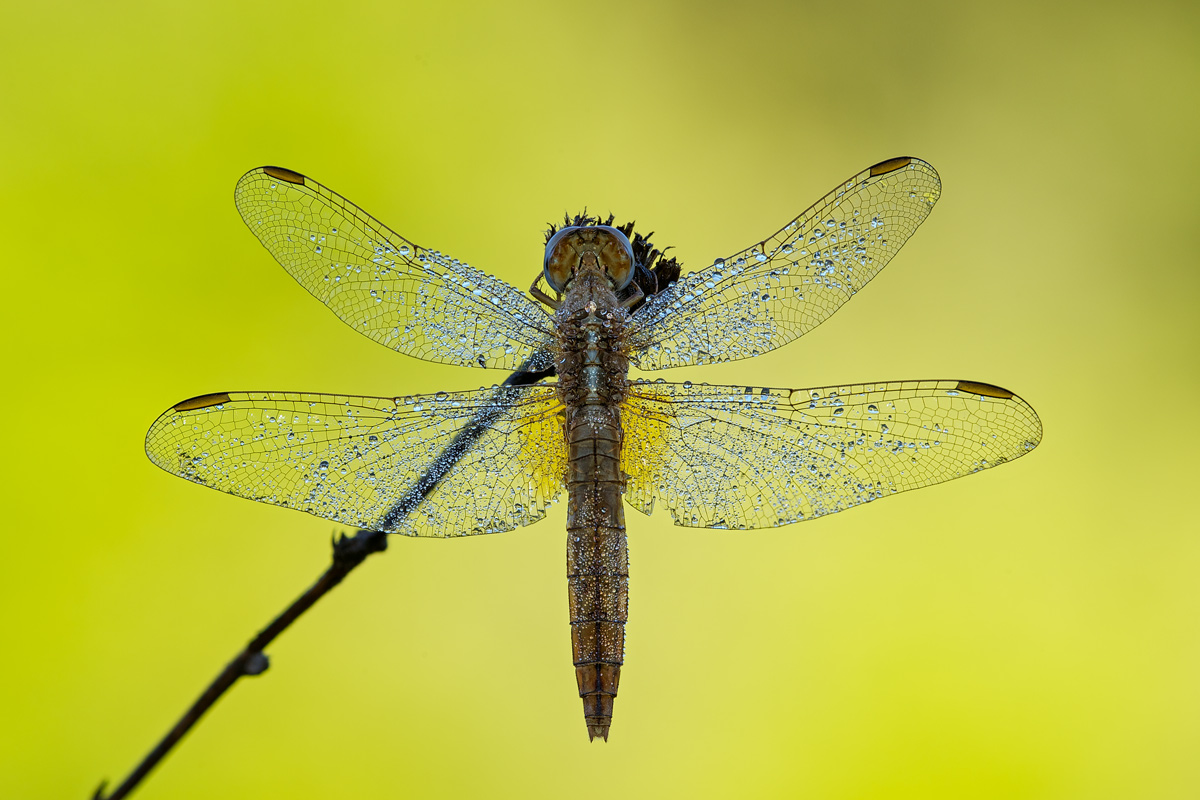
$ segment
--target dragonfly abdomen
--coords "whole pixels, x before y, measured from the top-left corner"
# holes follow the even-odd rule
[[[622,504],[622,486],[617,473],[617,461],[606,453],[620,451],[620,426],[595,426],[586,420],[571,427],[569,420],[568,529],[567,565],[573,658],[579,692],[582,699],[590,739],[599,736],[607,740],[624,652],[624,630],[628,606],[628,556]]]
[[[557,314],[560,344],[559,387],[566,410],[568,517],[567,568],[573,659],[589,737],[607,739],[624,655],[624,630],[628,606],[628,560],[623,504],[624,478],[619,464],[623,436],[619,409],[627,387],[627,361],[622,344],[626,317],[603,273],[586,271],[577,276]]]

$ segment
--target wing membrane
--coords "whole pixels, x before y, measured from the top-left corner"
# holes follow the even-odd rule
[[[644,382],[633,383],[621,416],[625,434],[622,464],[627,476],[626,500],[648,515],[657,499],[666,505],[678,526],[738,529],[772,527],[817,517],[892,494],[945,481],[1016,459],[1036,446],[1041,439],[1041,423],[1030,405],[999,387],[962,381],[910,381],[797,390]]]
[[[146,450],[152,461],[164,470],[234,495],[309,512],[345,525],[419,536],[443,537],[504,531],[538,521],[563,487],[567,451],[559,417],[560,404],[553,385],[531,385],[390,399],[293,393],[257,392],[208,395],[181,403],[164,413],[147,433]]]
[[[307,177],[280,168],[266,167],[249,171],[237,183],[234,202],[250,230],[293,277],[351,327],[378,342],[407,355],[440,363],[514,370],[533,354],[525,369],[543,369],[553,363],[545,350],[552,339],[550,316],[511,285],[441,253],[420,247],[394,232],[339,195]]]
[[[790,342],[823,322],[886,265],[929,213],[940,194],[940,180],[931,165],[917,159],[902,158],[880,163],[849,179],[770,238],[681,279],[636,310],[630,325],[631,360],[638,369],[648,370],[730,361],[762,354]]]

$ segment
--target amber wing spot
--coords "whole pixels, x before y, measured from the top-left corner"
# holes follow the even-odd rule
[[[283,168],[271,166],[263,167],[263,172],[270,176],[283,181],[303,185],[306,177],[299,173]]]
[[[988,384],[968,381],[960,381],[955,390],[962,392],[967,392],[983,396],[1001,399],[1009,399],[1013,397],[1013,393],[1000,387]]]
[[[187,411],[201,409],[229,402],[231,396],[227,393],[213,393],[192,398],[181,402],[173,406],[173,410],[178,411]]]
[[[870,169],[870,176],[873,177],[890,173],[900,169],[908,165],[913,160],[909,157],[901,157],[887,160],[873,165]]]

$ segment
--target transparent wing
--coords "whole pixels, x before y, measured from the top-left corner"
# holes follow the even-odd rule
[[[772,527],[821,516],[889,495],[945,481],[1015,459],[1034,448],[1041,439],[1041,423],[1030,405],[1011,393],[991,385],[954,380],[897,382],[797,390],[644,382],[633,383],[621,416],[625,434],[622,465],[628,476],[626,500],[648,515],[657,499],[666,505],[678,526],[740,529]]]
[[[550,316],[509,284],[436,251],[425,250],[397,234],[342,197],[306,176],[276,167],[262,167],[244,174],[235,188],[235,203],[246,224],[277,261],[302,285],[354,329],[399,352],[425,360],[457,365],[515,369],[533,354],[539,354],[523,368],[537,371],[552,365],[546,347],[554,340]]]
[[[631,361],[638,369],[647,370],[730,361],[762,354],[790,342],[820,324],[872,279],[890,260],[930,212],[940,193],[940,180],[931,165],[914,158],[899,158],[877,164],[849,179],[770,238],[698,272],[690,273],[635,311],[630,326]]]
[[[350,526],[418,536],[442,537],[500,532],[537,521],[562,489],[566,466],[566,451],[558,398],[553,385],[531,385],[389,399],[276,392],[223,393],[186,400],[164,413],[148,431],[145,450],[158,467],[204,485],[246,498],[300,510]]]

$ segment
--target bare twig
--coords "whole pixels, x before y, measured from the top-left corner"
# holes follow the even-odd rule
[[[258,675],[266,671],[270,663],[263,650],[280,634],[370,555],[387,549],[387,533],[373,530],[359,530],[353,537],[339,536],[333,543],[332,564],[318,580],[265,628],[232,660],[165,736],[112,794],[105,794],[107,782],[102,782],[93,795],[93,800],[118,800],[127,796],[155,767],[233,684],[241,677]],[[401,498],[377,527],[392,528],[431,492],[454,464],[461,459],[499,414],[502,406],[513,398],[501,389],[496,394],[496,401],[477,415],[431,464],[431,468],[413,488],[408,497]],[[539,353],[504,381],[503,387],[533,384],[554,374],[553,368],[529,372],[525,367],[541,357]]]
[[[385,550],[387,546],[387,534],[376,531],[360,530],[354,537],[339,536],[333,543],[332,564],[316,582],[246,645],[207,688],[176,724],[112,794],[105,795],[106,783],[101,783],[93,796],[94,800],[117,800],[125,797],[137,786],[231,686],[241,677],[258,675],[266,671],[270,663],[263,650],[281,633],[371,554]]]

